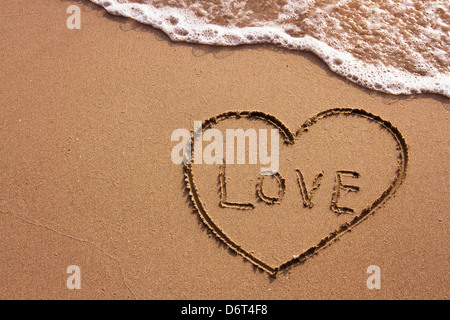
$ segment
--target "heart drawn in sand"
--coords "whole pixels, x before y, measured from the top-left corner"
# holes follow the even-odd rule
[[[190,198],[203,223],[215,236],[232,250],[272,276],[304,261],[329,245],[367,218],[393,195],[405,178],[408,159],[406,142],[397,128],[379,117],[359,109],[329,109],[310,118],[295,132],[291,131],[276,117],[258,111],[226,112],[203,122],[202,130],[233,127],[278,129],[280,142],[280,167],[277,175],[261,177],[260,172],[247,165],[227,165],[225,174],[225,165],[195,164],[184,164],[185,179]],[[278,184],[278,193],[269,187]],[[230,206],[231,197],[236,201]]]

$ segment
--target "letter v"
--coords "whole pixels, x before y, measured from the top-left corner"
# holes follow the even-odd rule
[[[313,206],[312,198],[316,190],[319,188],[321,180],[323,176],[323,172],[318,173],[313,182],[311,190],[310,189],[309,193],[306,187],[303,176],[300,170],[296,169],[298,185],[299,185],[300,191],[302,198],[304,207],[312,208]]]

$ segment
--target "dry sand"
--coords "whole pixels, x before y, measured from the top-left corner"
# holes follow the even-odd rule
[[[0,44],[0,240],[0,298],[5,299],[112,299],[382,299],[447,299],[449,284],[448,262],[449,258],[448,218],[449,198],[449,99],[437,95],[392,96],[367,90],[336,76],[315,56],[266,46],[219,48],[170,42],[163,33],[123,18],[113,17],[86,1],[26,1],[14,0],[0,6]],[[205,120],[230,110],[257,110],[274,116],[294,133],[310,117],[331,108],[358,108],[378,116],[395,126],[407,144],[408,160],[406,173],[396,191],[370,216],[318,254],[274,278],[245,259],[231,252],[225,244],[212,235],[194,212],[186,190],[183,167],[171,162],[171,132],[179,127],[192,130],[194,120]],[[281,172],[286,180],[286,192],[282,204],[269,206],[256,200],[254,187],[257,176],[230,171],[230,182],[242,178],[243,184],[228,183],[228,196],[253,200],[258,207],[254,211],[260,219],[247,219],[249,212],[219,207],[218,168],[197,167],[199,192],[214,219],[219,219],[229,235],[274,265],[283,260],[273,252],[299,254],[328,232],[325,224],[349,222],[329,210],[333,180],[326,174],[339,167],[330,153],[352,154],[363,171],[374,170],[365,181],[361,172],[361,200],[351,203],[360,211],[387,188],[395,173],[397,162],[391,162],[386,154],[395,154],[395,142],[389,134],[357,119],[346,118],[345,125],[331,119],[326,130],[319,129],[298,146],[305,151],[299,161],[304,164],[305,185],[309,189],[316,173],[324,169],[322,189],[318,189],[314,216],[300,228],[308,241],[300,243],[295,229],[296,211],[309,212],[302,205],[294,166],[288,155],[281,160],[293,166]],[[82,30],[66,29],[66,8],[72,4],[82,7]],[[369,290],[366,285],[367,269],[371,264],[381,267],[381,290]],[[68,265],[81,266],[82,290],[67,290]],[[374,145],[352,149],[361,136]],[[340,131],[326,139],[326,132]],[[231,214],[240,218],[225,220]]]

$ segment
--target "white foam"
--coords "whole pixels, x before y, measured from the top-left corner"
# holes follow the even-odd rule
[[[392,94],[408,94],[429,92],[441,94],[450,97],[450,73],[436,72],[418,52],[411,53],[417,55],[417,70],[425,69],[424,75],[420,75],[380,63],[368,63],[358,59],[348,52],[344,44],[337,44],[334,48],[326,43],[308,35],[301,37],[293,37],[286,32],[286,25],[279,24],[291,14],[305,9],[309,1],[301,1],[289,0],[282,14],[280,14],[277,21],[265,21],[251,27],[237,27],[232,24],[224,26],[208,23],[207,19],[196,16],[190,8],[155,7],[150,4],[128,3],[121,3],[116,0],[90,0],[102,6],[111,14],[128,17],[162,30],[174,41],[181,41],[200,44],[230,46],[245,44],[272,43],[290,49],[314,52],[318,56],[336,73],[367,88]],[[434,55],[443,61],[449,61],[448,52],[441,50],[435,50]],[[435,30],[429,27],[427,37],[439,37]],[[401,12],[401,6],[406,4],[398,4],[398,11]],[[435,23],[444,23],[437,19]]]

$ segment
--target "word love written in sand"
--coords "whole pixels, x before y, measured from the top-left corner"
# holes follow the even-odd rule
[[[277,173],[270,175],[262,175],[259,165],[222,163],[212,164],[184,163],[186,184],[192,202],[202,221],[219,240],[224,242],[229,248],[272,276],[306,260],[363,221],[384,203],[397,189],[405,178],[408,157],[406,144],[398,129],[385,120],[359,109],[332,109],[320,113],[309,119],[295,132],[290,130],[279,120],[273,116],[258,111],[238,112],[227,112],[203,122],[202,131],[213,128],[224,132],[231,128],[260,130],[275,129],[279,131],[279,161]],[[194,147],[190,152],[195,153],[195,134],[191,143]]]
[[[337,214],[348,213],[354,213],[353,209],[346,207],[342,207],[338,206],[338,202],[342,190],[353,192],[359,191],[359,186],[348,185],[342,184],[342,178],[345,174],[354,178],[359,178],[359,173],[350,171],[337,171],[336,174],[335,186],[332,195],[330,209]],[[283,198],[285,192],[286,186],[285,180],[279,172],[271,176],[275,178],[278,186],[278,191],[276,196],[269,196],[264,193],[263,184],[266,175],[260,176],[256,187],[256,193],[259,200],[263,201],[267,204],[279,204]],[[313,182],[310,190],[307,189],[303,176],[300,170],[296,170],[299,188],[304,207],[312,208],[313,204],[312,199],[315,192],[320,186],[320,182],[323,177],[323,172],[318,173]],[[250,209],[254,209],[255,205],[251,203],[246,203],[232,202],[228,201],[227,196],[226,167],[224,164],[220,170],[219,174],[220,188],[220,206],[244,210]]]

